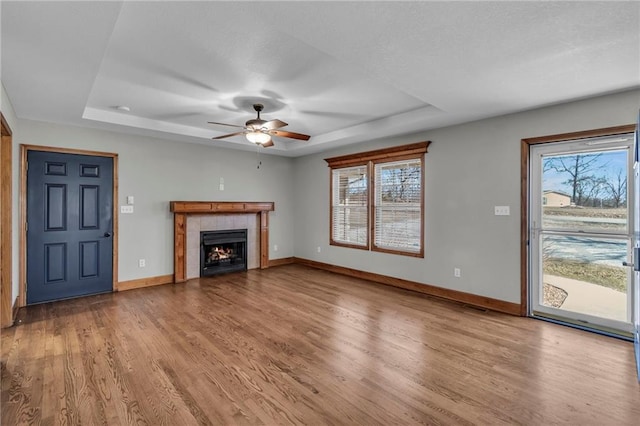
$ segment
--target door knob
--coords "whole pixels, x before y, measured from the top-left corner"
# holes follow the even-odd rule
[[[111,233],[107,232],[105,232],[104,234],[104,238],[105,237],[107,238],[111,236]]]

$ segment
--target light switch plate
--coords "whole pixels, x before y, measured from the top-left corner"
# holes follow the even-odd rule
[[[134,207],[131,205],[122,205],[121,208],[120,212],[123,214],[132,214],[134,211]]]
[[[510,214],[510,207],[508,206],[495,206],[495,215],[498,216],[509,216]]]
[[[127,196],[126,199],[126,203],[129,205],[133,205],[134,203],[134,196]]]

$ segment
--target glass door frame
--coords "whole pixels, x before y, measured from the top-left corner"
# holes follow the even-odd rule
[[[531,307],[531,299],[530,284],[532,275],[530,235],[529,231],[531,226],[530,196],[531,196],[530,182],[531,178],[530,173],[530,148],[535,145],[559,142],[574,141],[596,137],[621,135],[631,133],[636,130],[636,124],[627,125],[545,136],[528,138],[521,139],[521,254],[520,258],[521,266],[521,289],[520,316],[532,316]],[[583,328],[577,323],[577,327]]]
[[[626,134],[627,140],[621,141],[611,138],[613,142],[603,144],[596,142],[592,138],[564,141],[531,147],[530,168],[531,184],[530,209],[531,221],[529,230],[530,248],[530,316],[552,319],[587,328],[627,337],[632,337],[633,301],[632,268],[623,266],[622,262],[617,266],[625,272],[627,282],[626,303],[626,320],[624,321],[588,313],[552,307],[540,302],[543,282],[543,240],[547,237],[561,237],[588,238],[596,240],[618,240],[625,243],[626,249],[625,265],[632,263],[633,205],[634,201],[633,180],[633,134]],[[547,158],[577,155],[603,154],[626,151],[626,169],[627,188],[626,195],[627,225],[624,231],[605,231],[601,229],[590,230],[579,227],[562,228],[544,226],[543,204],[543,157]]]
[[[640,382],[640,195],[637,194],[640,189],[640,110],[639,110],[636,123],[633,154],[634,154],[634,179],[636,191],[636,195],[633,214],[634,232],[633,244],[634,250],[634,276],[633,280],[635,311],[635,316],[633,320],[634,326],[634,342],[637,376],[638,381]]]

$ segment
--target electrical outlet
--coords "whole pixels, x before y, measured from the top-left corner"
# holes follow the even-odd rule
[[[454,277],[459,278],[461,277],[461,272],[460,268],[454,268]]]
[[[317,252],[320,253],[321,252],[321,248],[319,245],[317,248]]]
[[[146,260],[144,259],[139,259],[138,263],[140,268],[146,267]]]
[[[277,252],[278,250],[278,245],[277,244],[273,246],[274,251]]]

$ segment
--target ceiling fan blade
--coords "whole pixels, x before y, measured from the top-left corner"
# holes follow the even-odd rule
[[[234,127],[241,128],[245,128],[244,126],[238,125],[229,124],[225,123],[215,122],[208,122],[209,124],[220,125]]]
[[[238,135],[245,134],[244,130],[243,132],[238,132],[224,135],[211,138],[214,140],[222,139]]]
[[[274,120],[268,121],[262,124],[262,127],[269,130],[276,129],[287,126],[288,124],[280,120],[276,119]]]
[[[268,133],[276,136],[302,140],[309,140],[310,136],[304,134],[286,131],[276,130],[272,130],[268,132]]]
[[[269,147],[274,146],[274,144],[273,140],[271,140],[266,143],[262,144],[262,147],[266,148]]]

